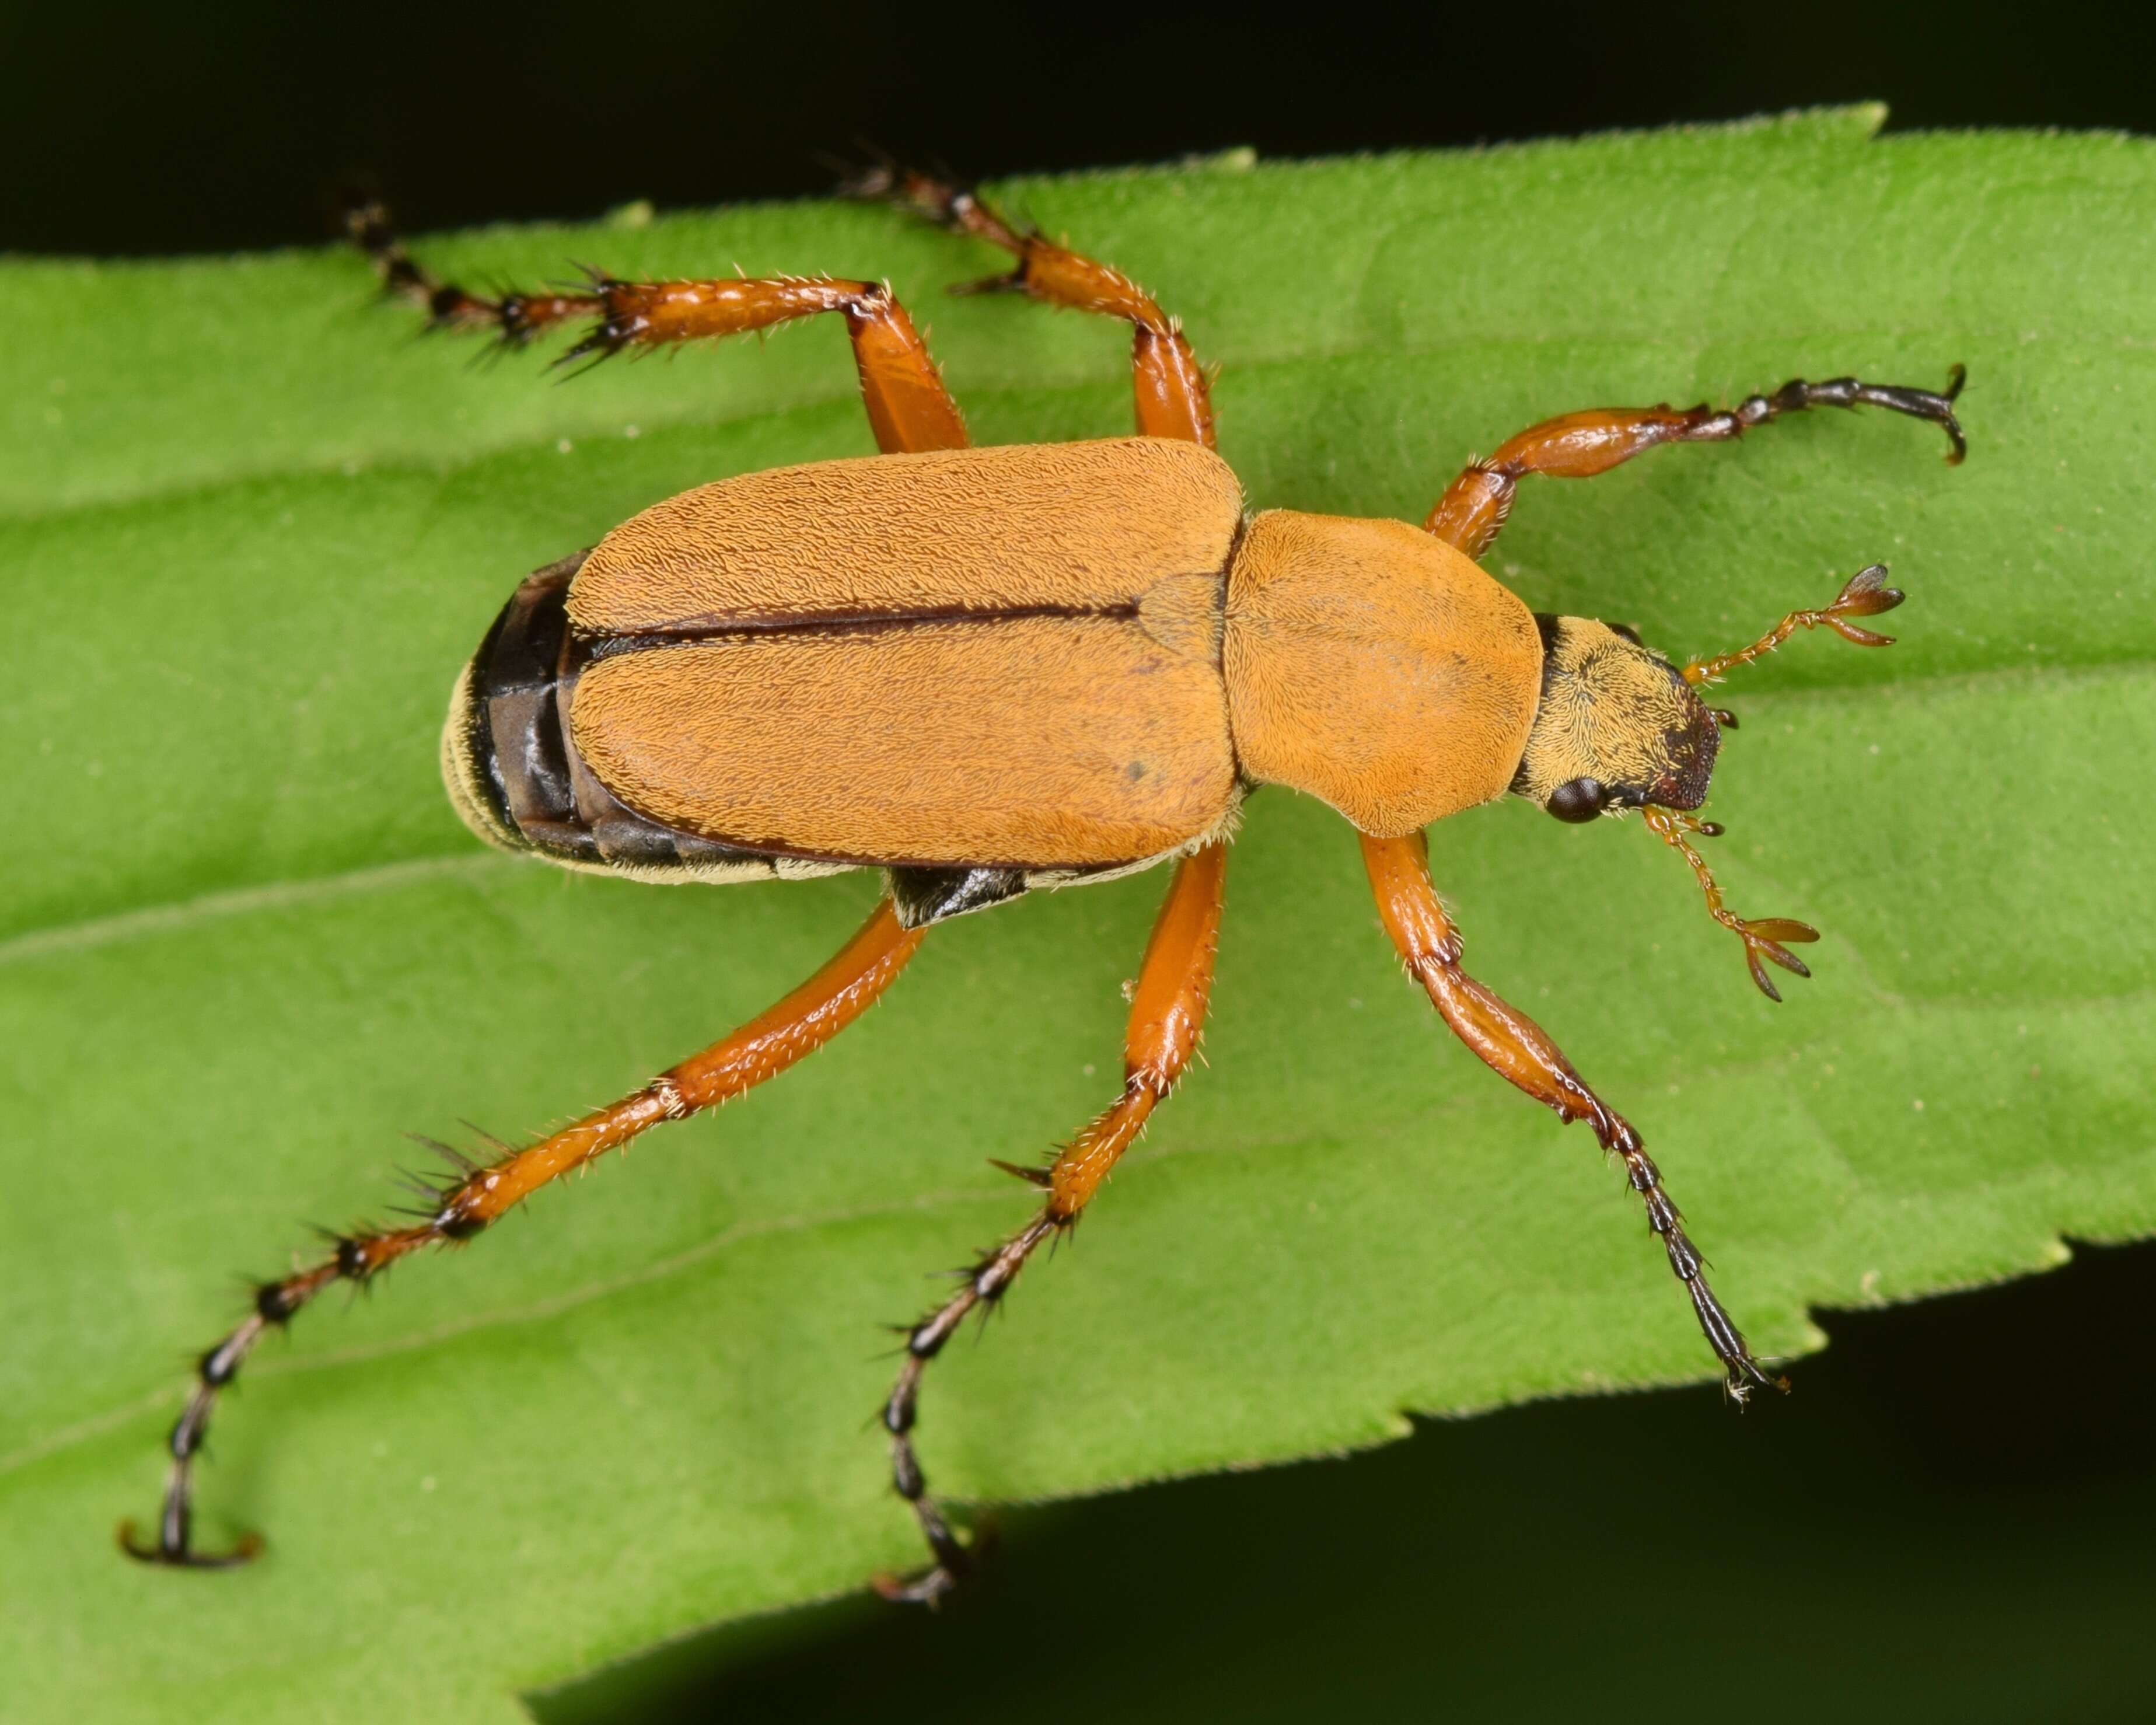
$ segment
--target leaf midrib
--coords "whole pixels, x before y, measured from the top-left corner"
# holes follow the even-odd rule
[[[479,879],[523,865],[525,860],[473,852],[462,845],[457,849],[386,859],[359,867],[222,887],[182,899],[147,901],[83,917],[30,927],[0,940],[0,969],[183,930],[200,922],[307,904],[355,892],[468,873]],[[1887,692],[1922,701],[1975,690],[2044,682],[2072,684],[2143,678],[2156,670],[2156,653],[2135,652],[2100,660],[2008,663],[1980,670],[1922,674],[1881,683],[1851,680],[1748,694],[1745,704],[1762,714]]]

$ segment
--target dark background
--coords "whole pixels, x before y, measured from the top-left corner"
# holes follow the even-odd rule
[[[1751,1718],[2142,1721],[2156,1717],[2156,1677],[2140,1653],[2156,1594],[2156,1395],[2149,1387],[2156,1245],[2092,1251],[2055,1276],[1890,1312],[1821,1316],[1835,1345],[1796,1369],[1797,1396],[1738,1419],[1708,1389],[1542,1406],[1443,1427],[1370,1457],[1185,1484],[1012,1517],[1000,1581],[937,1621],[852,1601],[716,1633],[536,1702],[548,1720],[705,1717],[1131,1718],[1677,1717],[1736,1707]],[[1897,127],[2012,125],[2156,131],[2150,30],[2134,9],[2085,4],[1780,5],[1711,0],[1657,5],[1424,6],[1409,16],[1319,5],[1281,24],[1175,8],[1063,6],[968,17],[945,8],[649,3],[607,7],[44,7],[0,13],[0,250],[146,254],[316,243],[339,185],[370,176],[415,230],[507,218],[587,217],[637,197],[668,206],[815,193],[864,142],[973,175],[1104,165],[1250,145],[1266,156],[1470,143],[1883,98]]]
[[[1678,0],[1678,3],[1423,4],[1399,10],[1307,0],[1257,24],[1258,10],[1077,0],[973,11],[939,5],[634,0],[581,6],[372,0],[359,5],[10,4],[0,11],[0,249],[121,254],[268,246],[318,239],[337,182],[355,172],[376,176],[415,230],[508,218],[590,216],[638,197],[674,206],[815,193],[831,179],[818,157],[868,142],[973,175],[1116,164],[1250,144],[1270,156],[1447,145],[1735,116],[1804,105],[1884,98],[1900,126],[2010,125],[2156,130],[2148,8],[2071,0],[2046,3]]]

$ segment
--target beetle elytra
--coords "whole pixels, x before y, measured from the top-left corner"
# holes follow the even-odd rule
[[[883,993],[936,923],[1023,896],[1173,863],[1173,875],[1132,993],[1122,1092],[1044,1167],[1010,1167],[1040,1191],[1039,1212],[907,1332],[903,1362],[883,1411],[896,1489],[917,1517],[932,1560],[922,1574],[879,1584],[891,1597],[933,1603],[968,1572],[972,1552],[928,1490],[912,1437],[925,1370],[968,1315],[997,1301],[1040,1245],[1071,1226],[1196,1051],[1210,989],[1229,846],[1243,798],[1273,783],[1321,798],[1355,829],[1382,922],[1410,974],[1474,1055],[1618,1156],[1737,1399],[1778,1384],[1718,1301],[1638,1133],[1581,1079],[1543,1030],[1461,969],[1460,937],[1427,874],[1424,827],[1509,792],[1571,822],[1633,809],[1684,857],[1763,991],[1814,930],[1730,912],[1694,839],[1720,830],[1698,817],[1731,714],[1704,705],[1699,690],[1804,628],[1826,627],[1860,646],[1888,644],[1857,622],[1901,603],[1876,564],[1738,651],[1678,666],[1620,625],[1534,613],[1480,567],[1527,474],[1589,478],[1664,444],[1715,442],[1809,407],[1876,405],[1941,425],[1962,458],[1955,394],[1856,381],[1792,382],[1732,408],[1594,409],[1536,424],[1463,470],[1421,526],[1250,508],[1214,449],[1208,382],[1180,328],[1136,285],[937,180],[879,172],[857,187],[1011,253],[1016,270],[989,285],[1131,324],[1138,436],[1088,443],[976,449],[903,306],[880,284],[817,277],[635,283],[596,276],[585,291],[481,297],[428,276],[371,207],[351,223],[393,295],[424,306],[436,326],[489,331],[512,347],[568,319],[594,321],[568,357],[665,346],[834,312],[845,321],[879,455],[742,475],[661,501],[517,586],[456,684],[442,739],[443,777],[461,817],[486,843],[570,866],[660,882],[733,882],[877,867],[889,887],[867,922],[808,982],[721,1042],[540,1142],[454,1163],[415,1224],[347,1233],[319,1261],[257,1287],[254,1312],[206,1353],[171,1438],[172,1471],[154,1541],[121,1530],[134,1556],[196,1568],[244,1561],[260,1541],[209,1554],[192,1542],[192,1471],[218,1398],[259,1341],[335,1281],[362,1282],[420,1247],[470,1239],[539,1187],[641,1133],[752,1088],[829,1040]]]

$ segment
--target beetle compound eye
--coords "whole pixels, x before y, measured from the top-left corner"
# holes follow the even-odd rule
[[[1591,778],[1579,778],[1559,785],[1551,794],[1546,805],[1547,812],[1560,820],[1578,824],[1592,820],[1600,814],[1609,799],[1609,793],[1599,781]]]

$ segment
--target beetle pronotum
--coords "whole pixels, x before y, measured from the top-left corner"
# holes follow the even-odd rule
[[[1421,526],[1274,510],[1252,513],[1214,444],[1207,379],[1175,321],[1120,273],[1006,222],[978,197],[932,178],[878,172],[855,187],[1011,253],[1017,269],[985,285],[1131,324],[1138,436],[1092,443],[976,449],[907,314],[885,285],[822,277],[635,283],[596,276],[583,291],[483,298],[429,277],[371,207],[350,223],[392,294],[423,306],[435,326],[486,330],[512,347],[568,319],[595,320],[565,359],[732,334],[827,311],[845,319],[879,456],[744,475],[662,501],[518,586],[456,684],[441,747],[445,784],[465,822],[487,843],[575,868],[659,881],[727,882],[878,867],[889,887],[868,921],[814,978],[730,1036],[563,1130],[481,1164],[458,1154],[415,1224],[349,1233],[316,1263],[257,1287],[254,1312],[207,1353],[171,1436],[172,1471],[153,1543],[121,1527],[124,1548],[149,1562],[215,1568],[254,1556],[259,1536],[208,1554],[191,1541],[192,1470],[219,1393],[260,1338],[335,1281],[362,1282],[420,1247],[470,1239],[539,1187],[639,1134],[759,1085],[830,1039],[883,993],[935,923],[1042,888],[1104,880],[1172,860],[1173,874],[1132,991],[1122,1094],[1043,1167],[1008,1167],[1042,1194],[1035,1218],[967,1271],[956,1294],[906,1330],[903,1362],[883,1410],[896,1490],[914,1511],[933,1561],[921,1575],[877,1584],[891,1597],[933,1603],[968,1571],[969,1551],[928,1491],[912,1439],[923,1373],[968,1313],[997,1301],[1040,1245],[1071,1226],[1195,1051],[1209,994],[1229,844],[1242,797],[1268,783],[1325,800],[1356,829],[1381,920],[1408,971],[1473,1054],[1620,1158],[1736,1399],[1777,1385],[1717,1299],[1638,1133],[1584,1083],[1543,1030],[1460,968],[1461,940],[1426,873],[1425,826],[1510,791],[1571,822],[1634,808],[1693,868],[1714,919],[1738,935],[1754,982],[1777,999],[1765,965],[1808,973],[1787,947],[1817,937],[1804,923],[1730,913],[1693,839],[1728,712],[1705,706],[1696,690],[1814,625],[1866,646],[1889,642],[1856,623],[1902,601],[1872,565],[1821,610],[1794,612],[1751,646],[1679,668],[1620,625],[1534,613],[1479,567],[1527,474],[1589,478],[1664,444],[1722,442],[1789,411],[1871,403],[1938,424],[1963,457],[1954,395],[1858,381],[1794,382],[1729,408],[1602,409],[1561,416],[1525,430],[1460,474]]]

